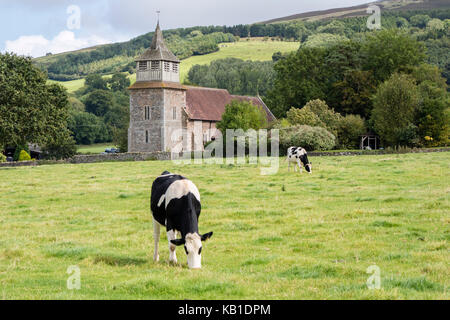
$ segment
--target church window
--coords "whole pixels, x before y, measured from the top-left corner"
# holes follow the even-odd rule
[[[175,116],[177,115],[176,111],[176,107],[174,107],[173,110],[173,120],[176,120],[177,117]]]
[[[148,131],[146,131],[146,135],[145,140],[146,138],[146,143],[149,143],[149,135]]]
[[[150,106],[146,106],[144,107],[145,111],[145,120],[150,120],[151,118],[151,111]]]
[[[160,61],[151,61],[151,70],[156,71],[160,69]]]
[[[144,71],[147,70],[147,61],[139,61],[139,69],[140,71]]]
[[[170,63],[168,62],[164,62],[164,70],[167,72],[171,71],[170,70]]]
[[[172,66],[172,70],[174,73],[178,73],[178,64],[177,63],[173,63]]]

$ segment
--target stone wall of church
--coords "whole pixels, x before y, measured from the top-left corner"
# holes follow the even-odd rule
[[[165,129],[164,127],[165,135],[165,149],[161,151],[170,152],[181,152],[183,148],[182,144],[183,112],[186,106],[186,91],[182,90],[164,89],[164,101],[165,109],[164,113],[165,119]]]
[[[183,110],[186,105],[186,91],[163,88],[130,90],[130,123],[128,135],[128,152],[178,152],[182,151],[182,142]],[[146,118],[147,111],[149,114]]]
[[[142,89],[138,90],[130,90],[130,124],[128,134],[128,152],[154,152],[163,151],[163,143],[162,136],[164,125],[164,89]],[[145,108],[149,106],[149,117],[145,118],[146,113]]]

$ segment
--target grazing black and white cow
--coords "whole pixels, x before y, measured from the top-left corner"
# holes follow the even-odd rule
[[[158,247],[160,235],[160,226],[166,226],[167,236],[169,243],[169,261],[173,263],[177,263],[176,251],[176,246],[183,245],[187,256],[188,267],[194,269],[201,268],[201,261],[202,241],[206,240],[212,236],[212,232],[202,235],[199,234],[198,225],[198,219],[201,211],[200,196],[198,189],[193,182],[182,176],[165,171],[153,182],[151,193],[151,209],[153,216],[155,249],[154,260],[159,261]],[[176,239],[176,233],[181,234],[181,239]]]
[[[306,150],[304,148],[300,147],[290,147],[287,151],[288,171],[290,171],[290,168],[291,162],[296,164],[296,165],[294,165],[294,171],[296,171],[297,165],[298,167],[301,173],[302,171],[302,164],[303,164],[307,172],[312,173],[312,166],[308,159]]]

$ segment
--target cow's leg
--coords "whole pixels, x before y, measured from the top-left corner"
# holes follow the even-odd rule
[[[154,254],[153,258],[155,262],[158,262],[159,260],[159,252],[158,254],[160,235],[160,225],[154,218],[153,220],[153,224],[154,246]]]
[[[290,172],[291,162],[289,158],[288,161],[288,172]]]
[[[176,232],[173,228],[172,230],[167,231],[167,235],[169,247],[169,262],[171,262],[175,264],[177,263],[176,250],[176,245],[173,244],[169,241],[177,239],[176,238]]]
[[[300,173],[302,173],[302,167],[299,159],[297,159],[297,163]]]

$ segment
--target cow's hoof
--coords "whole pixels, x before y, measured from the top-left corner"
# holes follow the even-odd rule
[[[156,262],[159,262],[159,253],[158,255],[154,255],[153,259],[155,263]]]

